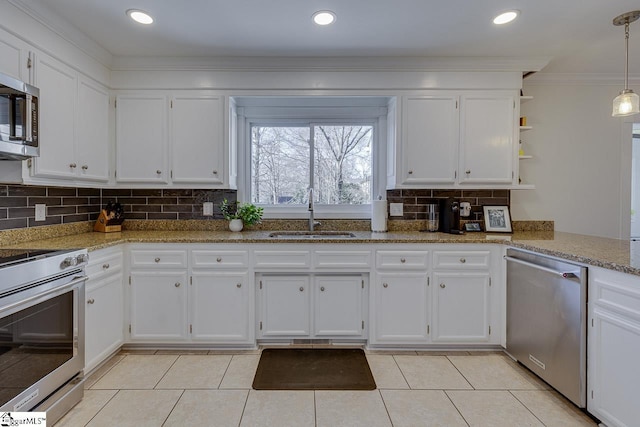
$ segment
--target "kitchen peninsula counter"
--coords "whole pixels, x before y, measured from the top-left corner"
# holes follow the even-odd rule
[[[210,231],[125,230],[121,232],[109,233],[85,232],[66,236],[33,240],[18,244],[6,244],[3,248],[67,249],[76,248],[86,248],[90,251],[125,243],[204,243],[227,244],[343,244],[347,245],[360,244],[422,244],[426,243],[453,244],[457,243],[476,244],[503,244],[586,264],[640,276],[640,250],[634,249],[637,242],[552,231],[525,231],[506,234],[469,233],[458,235],[418,232],[411,231],[378,233],[362,231],[351,231],[356,237],[348,238],[330,238],[314,239],[289,237],[285,239],[270,237],[271,231],[245,231],[237,233],[225,231]]]

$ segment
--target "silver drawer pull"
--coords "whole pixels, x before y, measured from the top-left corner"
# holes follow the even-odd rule
[[[156,174],[160,175],[162,172],[161,170],[156,170]]]
[[[466,263],[466,259],[464,258],[460,258],[460,263]]]
[[[212,171],[214,175],[217,175],[218,173],[218,171],[216,170],[214,170]]]
[[[386,288],[388,287],[388,283],[383,283],[383,287]]]
[[[401,263],[405,263],[406,261],[406,259],[404,258],[402,258],[400,259]]]
[[[220,257],[219,256],[216,260],[218,263],[222,261],[222,258]]]
[[[155,262],[158,263],[160,262],[160,258],[158,256],[156,259],[155,257]]]
[[[76,168],[77,166],[77,164],[76,163],[73,163],[69,164],[69,167],[72,168]]]
[[[236,287],[239,288],[241,288],[242,284],[241,283],[237,283]]]
[[[103,269],[108,269],[110,266],[110,264],[108,263],[103,264]]]
[[[471,172],[471,170],[466,170],[465,172],[468,176]]]
[[[94,298],[90,298],[87,302],[89,304],[94,304],[95,302]]]
[[[321,287],[320,289],[321,291],[325,291],[325,287]]]
[[[408,172],[409,175],[413,174],[413,172],[414,171],[410,170]]]
[[[181,283],[179,282],[177,282],[173,285],[177,288],[181,286]]]
[[[443,282],[442,284],[441,282],[440,287],[444,289],[446,286]]]
[[[299,290],[299,291],[303,292],[301,291],[304,291],[304,287],[300,287]]]
[[[82,168],[83,170],[87,170],[88,169],[88,165],[83,165]]]

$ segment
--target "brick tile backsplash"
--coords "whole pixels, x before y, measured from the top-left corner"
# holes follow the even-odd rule
[[[236,201],[236,190],[166,189],[108,189],[7,185],[0,185],[0,230],[89,221],[95,221],[101,209],[110,201],[122,203],[125,210],[125,218],[143,220],[202,220],[222,218],[219,207],[223,199]],[[387,191],[387,199],[389,203],[404,203],[404,214],[402,218],[390,217],[391,220],[419,220],[425,218],[425,205],[438,202],[440,198],[453,197],[460,201],[470,202],[472,206],[471,220],[482,219],[482,205],[510,205],[510,190],[456,190],[405,189]],[[45,203],[47,207],[45,221],[35,221],[35,204]],[[202,206],[203,202],[214,202],[214,217],[206,217],[202,215]]]
[[[467,219],[481,221],[483,214],[483,205],[503,205],[510,206],[510,190],[460,190],[418,189],[403,189],[401,190],[387,190],[387,197],[388,203],[403,203],[403,217],[390,217],[390,220],[419,220],[426,219],[426,204],[438,204],[440,199],[445,198],[452,197],[460,202],[467,202],[471,203],[471,216]]]

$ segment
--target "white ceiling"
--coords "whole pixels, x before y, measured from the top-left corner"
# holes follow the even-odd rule
[[[22,0],[25,4],[37,10],[46,18],[47,13],[55,13],[69,22],[115,56],[316,56],[323,56],[516,57],[553,57],[552,63],[543,71],[561,73],[622,73],[624,64],[624,28],[611,25],[614,16],[640,8],[639,0],[294,0]],[[640,21],[631,25],[630,74],[640,76]],[[124,14],[129,7],[147,10],[156,20],[150,27],[135,24]],[[337,14],[337,23],[328,27],[318,27],[311,22],[312,12],[327,8]],[[491,21],[497,12],[512,8],[522,10],[518,21],[502,26],[494,26]]]

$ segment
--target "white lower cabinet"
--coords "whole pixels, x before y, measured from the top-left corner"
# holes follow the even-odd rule
[[[434,272],[433,277],[432,334],[431,338],[433,342],[464,343],[486,343],[489,339],[489,307],[490,277],[488,273],[454,272]]]
[[[258,277],[259,283],[258,289],[260,302],[259,337],[267,339],[272,338],[364,338],[364,316],[363,312],[364,300],[365,276],[361,274],[345,275],[313,275],[309,274],[281,275],[264,274]]]
[[[190,295],[190,324],[191,340],[196,341],[203,341],[215,343],[249,343],[253,338],[251,317],[251,288],[248,273],[243,273],[208,271],[194,271],[191,276]]]
[[[120,247],[92,251],[89,255],[89,263],[86,268],[88,279],[86,284],[85,301],[85,373],[89,372],[105,360],[113,353],[119,349],[124,340],[124,313],[123,262],[122,251]]]
[[[389,272],[387,273],[378,273],[372,291],[374,295],[373,322],[374,335],[370,337],[372,344],[384,344],[388,343],[401,344],[427,344],[429,332],[428,307],[428,276],[426,272]]]
[[[587,408],[589,412],[599,419],[608,427],[625,427],[637,426],[640,419],[640,407],[637,402],[640,391],[640,369],[638,369],[638,356],[640,352],[640,277],[597,268],[589,268],[589,312],[588,337]]]
[[[130,336],[133,341],[183,341],[188,338],[187,323],[188,279],[186,270],[147,270],[143,271],[130,271],[130,301],[131,305]]]

